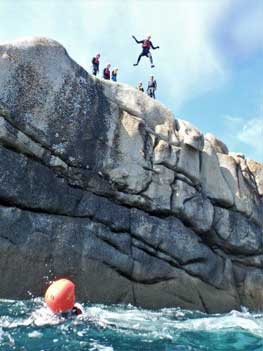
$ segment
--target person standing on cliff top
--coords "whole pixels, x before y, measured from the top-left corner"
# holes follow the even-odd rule
[[[97,54],[94,58],[93,56],[92,62],[93,70],[93,74],[96,76],[99,71],[99,64],[100,54]]]
[[[117,82],[117,80],[118,68],[114,68],[112,71],[111,76],[112,81]]]
[[[149,96],[155,99],[155,92],[157,88],[157,83],[154,77],[155,76],[151,76],[149,81],[148,83],[147,92],[148,96]]]
[[[144,92],[143,83],[141,82],[139,82],[138,87],[137,85],[136,89],[142,92]]]
[[[138,41],[135,36],[132,36],[136,43],[141,44],[142,44],[142,51],[137,60],[137,61],[138,62],[133,65],[136,66],[139,64],[141,57],[145,56],[149,58],[151,63],[151,67],[153,68],[154,66],[152,56],[150,52],[151,47],[153,49],[159,49],[159,46],[154,47],[150,39],[151,39],[151,35],[147,35],[146,39]]]
[[[110,80],[111,74],[110,69],[111,65],[109,64],[107,64],[103,71],[103,78],[107,80]]]

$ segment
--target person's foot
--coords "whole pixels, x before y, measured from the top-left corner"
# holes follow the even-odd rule
[[[133,66],[137,66],[138,64],[139,63],[135,63],[134,65],[133,63]]]
[[[151,67],[152,68],[154,68],[156,66],[152,64]]]

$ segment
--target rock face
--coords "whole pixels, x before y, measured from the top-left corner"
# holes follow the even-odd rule
[[[76,281],[78,300],[105,303],[130,303],[148,308],[175,306],[209,312],[221,312],[246,306],[254,310],[263,309],[263,164],[246,160],[242,155],[230,154],[226,146],[211,133],[205,136],[188,122],[175,119],[171,111],[144,94],[126,85],[104,81],[90,75],[72,60],[62,46],[54,41],[42,37],[0,46],[0,277],[0,298],[27,298],[29,290],[33,295],[42,295],[49,279],[65,276]]]

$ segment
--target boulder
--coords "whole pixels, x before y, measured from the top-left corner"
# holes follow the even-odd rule
[[[249,217],[252,214],[254,202],[254,194],[253,189],[249,189],[249,187],[245,179],[241,170],[240,165],[233,157],[223,154],[218,154],[218,158],[221,171],[228,186],[233,196],[236,209],[240,212],[243,213]]]
[[[200,182],[200,156],[198,151],[191,147],[187,145],[183,145],[178,153],[177,170],[177,172],[179,172],[191,179],[191,181],[195,184],[201,183]]]
[[[263,165],[259,163],[252,160],[247,160],[247,164],[250,171],[252,173],[256,183],[258,192],[260,196],[263,196]]]
[[[223,206],[229,207],[233,206],[234,202],[233,194],[230,190],[228,185],[221,171],[219,163],[218,158],[211,144],[206,140],[205,141],[204,149],[201,155],[202,160],[201,163],[201,176],[202,190],[206,193],[208,197],[217,203]]]
[[[174,180],[174,172],[168,168],[164,166],[160,165],[153,165],[153,171],[152,180],[147,189],[143,194],[149,200],[150,204],[150,208],[153,210],[163,211],[167,211],[171,210],[171,204],[170,200],[172,192],[171,186]]]
[[[263,243],[262,228],[255,224],[238,212],[220,208],[219,207],[215,207],[214,223],[213,228],[216,233],[216,237],[214,237],[214,242],[221,247],[224,251],[229,251],[237,255],[253,255],[262,254],[262,247]]]
[[[175,170],[176,168],[177,163],[179,154],[181,149],[180,148],[173,145],[171,145],[167,142],[163,140],[159,140],[159,141],[154,149],[153,159],[153,163],[156,164],[160,164],[172,169]]]
[[[179,179],[173,184],[172,210],[180,217],[188,221],[191,225],[196,231],[205,232],[211,229],[212,224],[213,220],[214,210],[211,201],[198,191],[194,187]]]
[[[182,143],[189,146],[198,151],[202,151],[204,144],[204,138],[202,133],[195,127],[190,123],[189,122],[184,120],[178,119],[179,131],[179,137]]]
[[[220,140],[217,137],[210,133],[206,133],[204,137],[205,139],[206,140],[211,144],[214,149],[216,153],[226,154],[226,156],[229,152],[227,146]]]

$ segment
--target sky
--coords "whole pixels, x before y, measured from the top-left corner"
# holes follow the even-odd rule
[[[157,99],[173,111],[175,117],[188,120],[204,133],[212,133],[225,142],[230,151],[244,153],[246,157],[263,163],[263,0],[42,0],[0,0],[0,44],[30,36],[45,36],[56,40],[64,46],[72,58],[91,73],[91,59],[97,53],[101,53],[101,68],[108,63],[119,68],[118,81],[136,86],[140,80],[146,86],[150,75],[154,75],[158,83]],[[131,38],[134,34],[139,40],[144,39],[147,34],[151,34],[153,44],[161,46],[159,50],[151,50],[156,68],[151,68],[148,58],[142,58],[139,66],[133,66],[141,50],[140,46]]]

